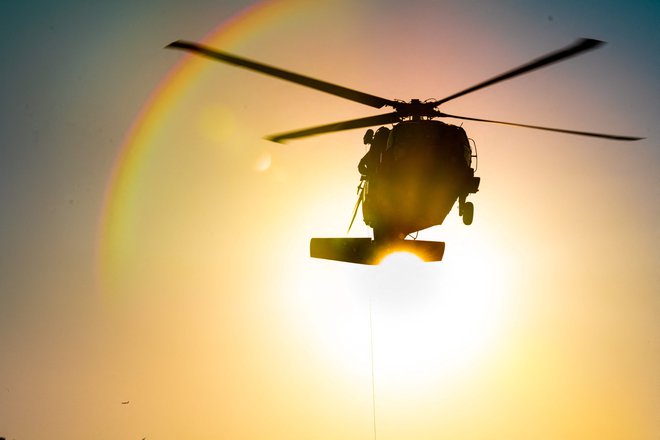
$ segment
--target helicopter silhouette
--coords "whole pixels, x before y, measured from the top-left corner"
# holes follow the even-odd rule
[[[391,107],[393,111],[383,114],[338,122],[267,136],[268,141],[280,142],[320,134],[381,125],[375,132],[369,128],[362,140],[370,148],[357,166],[361,176],[358,195],[349,231],[361,203],[364,223],[373,229],[373,238],[311,238],[309,254],[313,257],[360,264],[378,264],[384,256],[395,251],[410,251],[425,261],[441,261],[445,250],[444,242],[405,240],[411,234],[442,223],[456,202],[464,224],[469,225],[473,222],[474,206],[466,197],[479,191],[480,178],[476,177],[472,162],[477,156],[463,127],[445,123],[434,119],[445,118],[490,123],[621,141],[634,141],[642,138],[539,126],[448,114],[437,109],[440,105],[473,92],[602,46],[604,42],[593,39],[579,39],[569,46],[547,54],[518,67],[441,99],[422,101],[418,98],[407,101],[391,100],[257,62],[216,50],[197,43],[179,40],[165,47],[183,50],[292,82],[375,108]]]

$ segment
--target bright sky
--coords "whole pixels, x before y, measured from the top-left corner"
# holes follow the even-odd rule
[[[659,232],[660,8],[655,1],[613,2],[515,1],[430,1],[296,2],[202,1],[148,1],[2,4],[0,26],[3,59],[0,86],[0,323],[0,437],[13,438],[371,439],[400,439],[580,438],[649,439],[660,433],[660,236]],[[601,49],[447,103],[441,110],[455,114],[524,123],[646,137],[643,141],[625,143],[468,122],[462,125],[478,145],[481,191],[473,196],[475,224],[464,227],[454,209],[443,226],[420,232],[420,238],[446,241],[445,262],[424,265],[399,256],[374,269],[308,258],[310,237],[344,235],[355,199],[363,129],[277,145],[262,139],[269,134],[379,113],[374,109],[265,76],[162,49],[177,38],[199,41],[206,36],[220,49],[390,99],[441,98],[587,36],[609,42]],[[365,236],[370,232],[358,219],[351,235]],[[241,20],[230,21],[253,5],[257,6]],[[113,178],[113,169],[124,173],[120,183]]]

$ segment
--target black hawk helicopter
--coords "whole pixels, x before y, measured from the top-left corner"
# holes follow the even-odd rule
[[[351,224],[361,203],[364,222],[373,229],[373,238],[311,238],[310,253],[312,257],[362,264],[378,264],[382,257],[390,252],[403,250],[413,252],[425,261],[441,261],[444,253],[444,242],[438,242],[404,239],[411,234],[442,223],[454,205],[458,201],[459,214],[467,226],[473,222],[474,205],[466,200],[469,195],[478,192],[480,181],[471,162],[476,155],[463,128],[438,121],[433,118],[446,118],[499,124],[622,141],[638,140],[643,138],[562,129],[454,115],[442,112],[438,109],[440,105],[470,93],[599,47],[605,43],[592,39],[579,39],[575,43],[442,99],[423,101],[414,98],[407,102],[383,98],[225,53],[197,43],[179,40],[169,44],[166,48],[180,49],[279,78],[376,108],[389,107],[395,111],[379,115],[355,119],[272,135],[266,139],[277,142],[331,132],[382,125],[375,133],[370,128],[364,136],[364,143],[371,147],[358,166],[361,176],[357,201]],[[383,125],[392,125],[391,130]]]

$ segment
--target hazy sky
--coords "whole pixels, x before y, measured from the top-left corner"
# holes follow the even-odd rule
[[[660,7],[656,1],[504,1],[222,2],[200,1],[3,3],[0,7],[0,204],[0,438],[153,439],[374,438],[384,439],[599,438],[651,439],[660,433],[660,230],[660,125]],[[441,110],[466,116],[645,137],[642,141],[627,143],[467,122],[462,125],[478,145],[481,189],[475,196],[475,224],[466,228],[454,210],[443,225],[420,233],[420,238],[446,241],[445,262],[423,265],[401,259],[374,269],[308,258],[310,237],[344,235],[355,199],[363,129],[277,145],[262,139],[268,134],[374,114],[379,111],[272,78],[162,48],[176,39],[206,40],[208,45],[389,99],[441,98],[587,36],[609,42],[601,49],[447,103]],[[359,217],[351,236],[369,234]]]

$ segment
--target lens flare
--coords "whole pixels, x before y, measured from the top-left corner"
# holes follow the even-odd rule
[[[263,151],[258,157],[255,162],[254,169],[259,172],[264,172],[270,169],[272,162],[272,155],[267,151]]]

